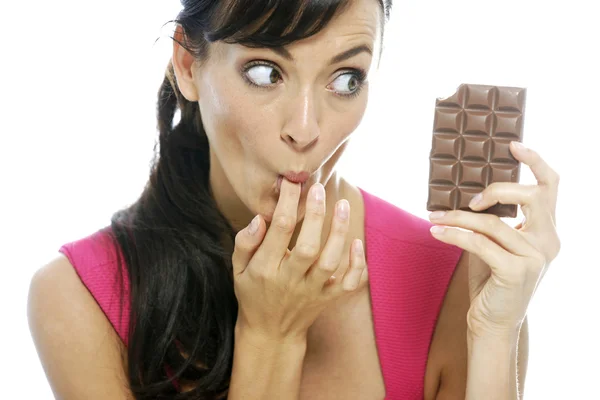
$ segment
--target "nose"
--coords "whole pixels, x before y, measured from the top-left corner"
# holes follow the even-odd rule
[[[310,89],[306,89],[303,93],[295,95],[290,102],[286,105],[288,114],[281,132],[281,136],[284,141],[298,151],[304,150],[316,142],[320,134],[318,111],[316,100]]]

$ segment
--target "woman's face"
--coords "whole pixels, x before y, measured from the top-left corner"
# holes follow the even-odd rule
[[[345,149],[350,135],[358,126],[364,114],[367,103],[368,88],[363,81],[378,57],[382,22],[381,6],[374,0],[355,0],[344,12],[336,17],[319,33],[309,38],[293,43],[281,50],[255,49],[236,44],[214,43],[210,45],[209,57],[203,64],[191,66],[189,81],[194,87],[204,126],[209,139],[211,154],[211,186],[218,204],[234,225],[245,226],[254,215],[260,213],[267,221],[271,220],[278,198],[277,182],[280,175],[290,171],[297,172],[306,171],[311,175],[303,188],[298,211],[299,220],[303,218],[307,191],[313,183],[320,182],[326,186],[336,163]]]

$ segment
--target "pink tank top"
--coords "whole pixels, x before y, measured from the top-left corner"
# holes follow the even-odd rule
[[[387,399],[422,400],[424,396],[424,379],[430,344],[438,316],[452,275],[462,252],[460,248],[442,243],[433,238],[429,232],[430,222],[415,216],[361,189],[365,207],[365,232],[373,317],[376,343],[385,384]],[[64,245],[59,249],[71,262],[83,283],[95,299],[124,343],[128,345],[128,333],[129,305],[120,303],[120,288],[124,289],[125,298],[128,299],[129,287],[127,280],[120,287],[117,280],[117,251],[105,228],[85,238]]]

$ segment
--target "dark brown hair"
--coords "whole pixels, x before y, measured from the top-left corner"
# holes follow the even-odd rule
[[[159,137],[149,180],[139,199],[131,206],[114,214],[111,223],[112,233],[121,251],[131,289],[129,301],[131,310],[128,352],[128,372],[129,386],[137,399],[214,399],[226,397],[232,368],[237,303],[233,288],[231,257],[235,232],[216,206],[209,184],[209,145],[197,103],[187,101],[178,89],[170,62],[158,94],[157,114]],[[209,42],[220,41],[258,47],[282,46],[318,33],[331,19],[348,5],[347,0],[182,0],[183,9],[173,22],[182,27],[184,40],[180,44],[199,60],[206,58]],[[174,382],[193,382],[195,388],[185,393],[178,393]],[[387,19],[391,6],[391,0],[378,0]],[[181,114],[178,123],[173,124],[177,110]]]

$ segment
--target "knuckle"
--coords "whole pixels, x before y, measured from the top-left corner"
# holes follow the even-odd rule
[[[460,217],[461,213],[457,210],[448,210],[450,211],[446,211],[446,213],[445,217],[449,220],[454,220]]]
[[[498,189],[500,184],[500,182],[496,182],[489,184],[481,193],[482,197],[485,198],[489,197],[489,196],[494,194]]]
[[[318,264],[318,268],[323,271],[327,273],[332,273],[336,271],[338,266],[338,264],[334,262],[329,261],[325,261]]]
[[[331,229],[334,234],[339,235],[345,235],[348,230],[348,223],[344,223],[339,221],[335,221],[332,225]]]
[[[244,240],[244,231],[242,230],[236,234],[234,242],[234,251],[240,250],[241,251],[246,251],[251,247],[247,240]]]
[[[314,204],[307,206],[307,214],[310,216],[316,217],[320,218],[325,216],[326,212],[325,207],[319,204]]]
[[[358,286],[358,283],[353,283],[351,284],[343,285],[342,289],[340,289],[344,292],[351,292],[355,291]]]
[[[271,282],[275,280],[275,275],[271,272],[270,272],[268,268],[252,268],[251,271],[254,279],[258,280],[259,282],[266,283]]]
[[[279,215],[274,218],[273,223],[276,228],[282,233],[289,234],[293,232],[295,228],[296,224],[296,218],[286,215]]]
[[[482,234],[478,233],[473,233],[472,238],[472,242],[474,246],[478,251],[483,253],[486,249],[486,239]]]
[[[312,259],[317,257],[320,249],[319,246],[314,243],[300,243],[296,245],[295,251],[299,258],[304,259]]]
[[[498,223],[501,222],[499,218],[499,217],[496,216],[491,214],[486,214],[485,218],[484,219],[484,226],[487,232],[493,232],[498,229]]]

